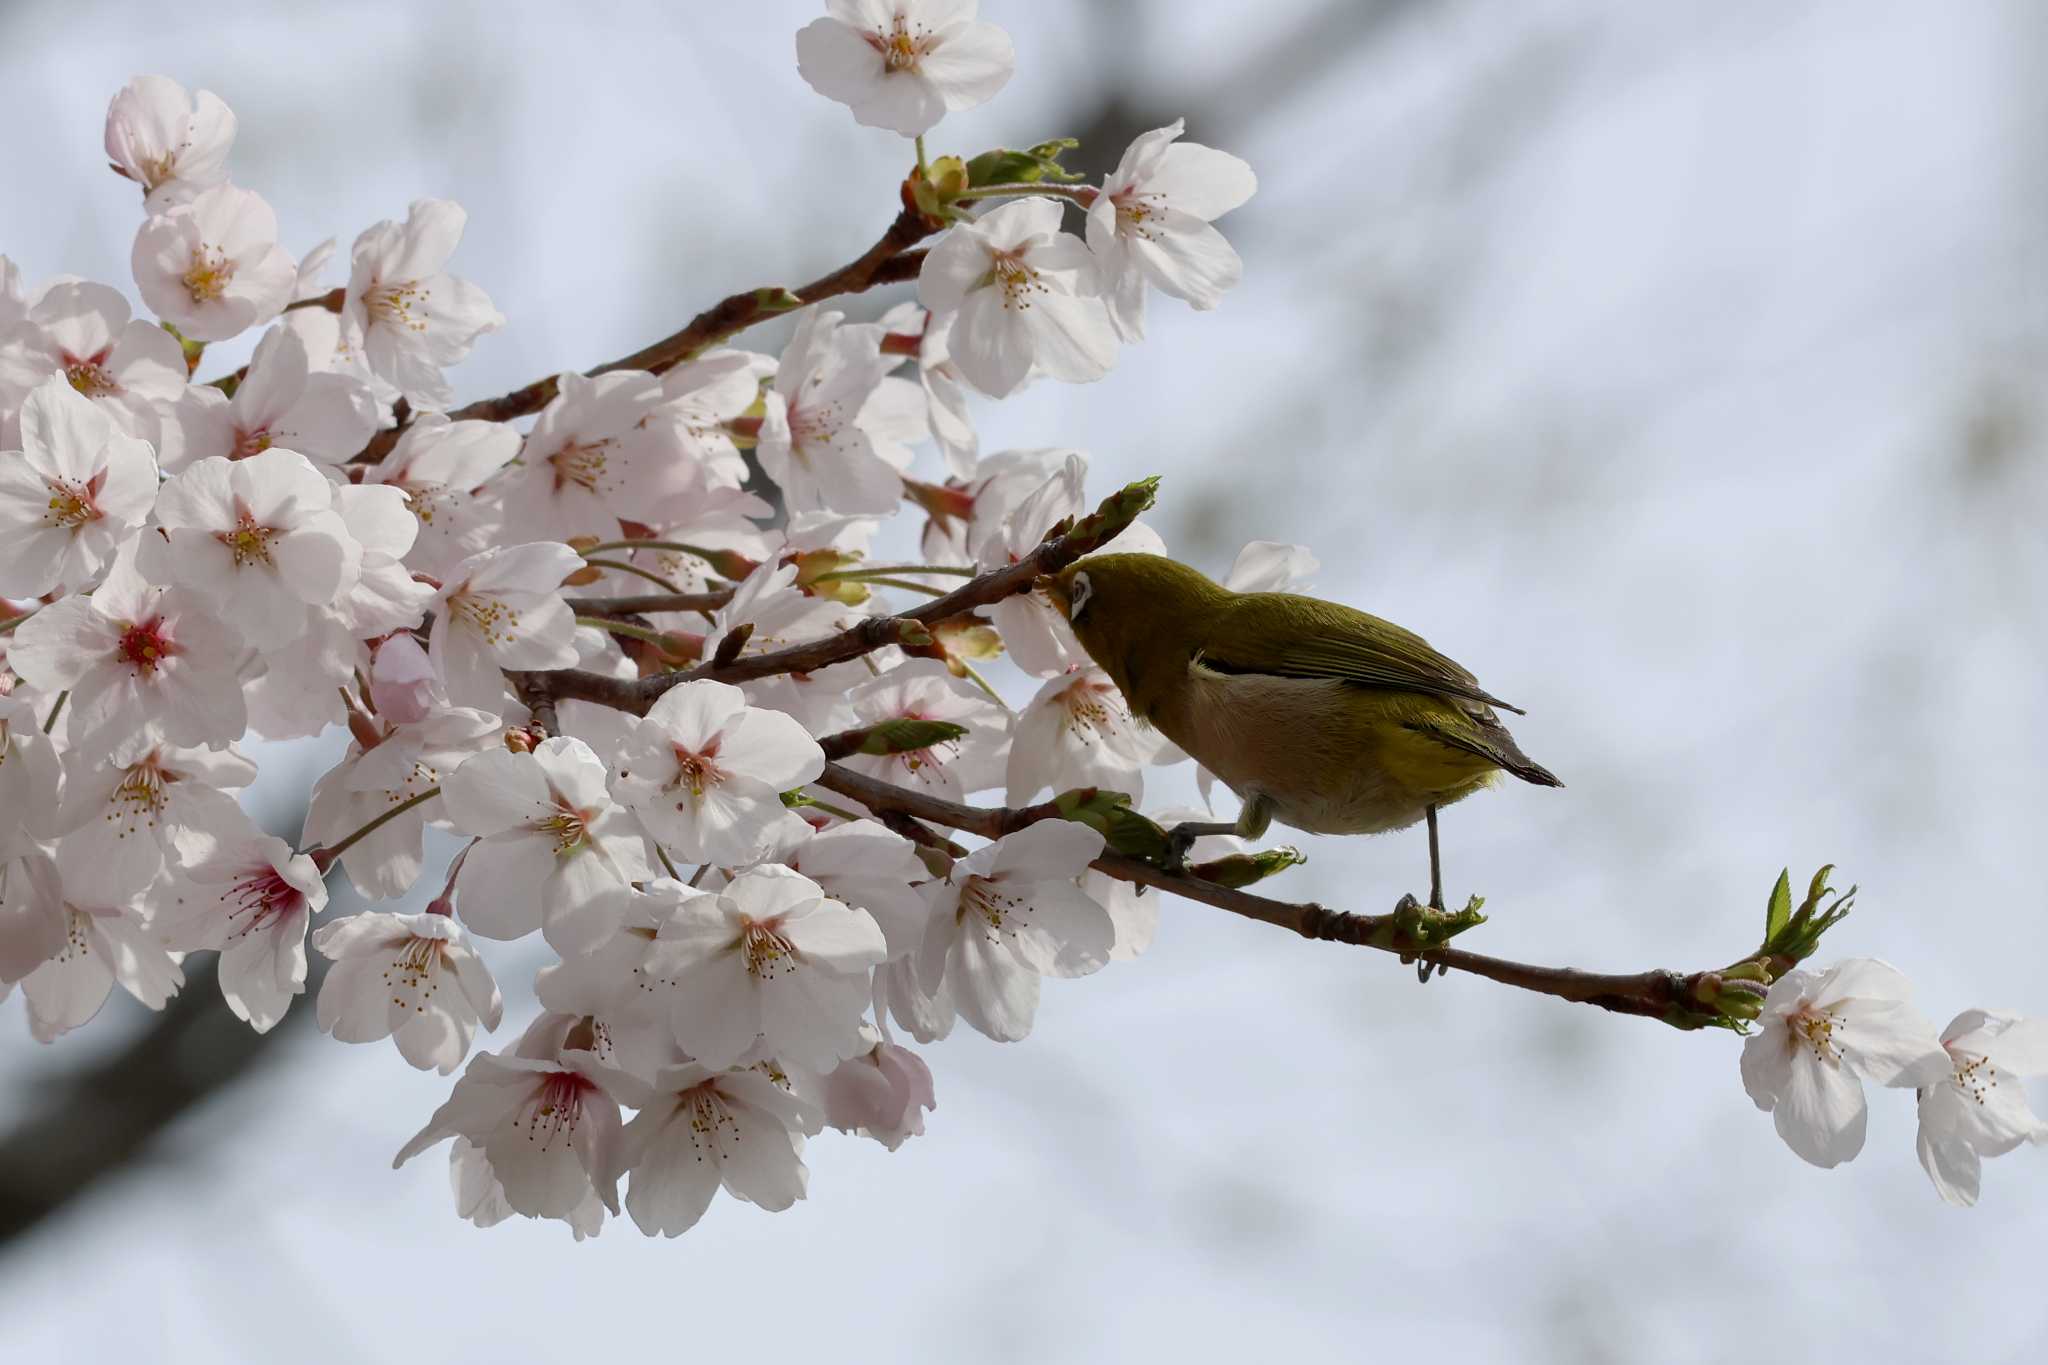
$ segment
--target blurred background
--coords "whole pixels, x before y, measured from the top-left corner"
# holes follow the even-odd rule
[[[1515,732],[1569,787],[1501,789],[1446,815],[1448,890],[1485,893],[1493,919],[1468,946],[1522,960],[1620,970],[1718,965],[1754,946],[1771,879],[1833,860],[1864,892],[1830,948],[1901,965],[1936,1024],[1975,1004],[2048,1013],[2039,868],[2048,286],[2048,8],[2033,4],[1380,0],[984,0],[1019,52],[1010,88],[934,133],[934,155],[1075,134],[1099,174],[1136,133],[1185,115],[1190,137],[1249,158],[1261,193],[1222,225],[1245,259],[1245,281],[1212,316],[1154,297],[1149,338],[1094,387],[1045,386],[979,410],[984,447],[1074,445],[1092,452],[1095,489],[1165,473],[1157,525],[1180,557],[1219,575],[1248,538],[1302,542],[1323,560],[1315,588],[1417,628],[1530,713]],[[777,1216],[725,1198],[680,1242],[649,1241],[621,1222],[579,1247],[559,1223],[474,1229],[452,1216],[442,1155],[387,1168],[449,1083],[314,1033],[309,1003],[258,1041],[201,986],[160,1017],[119,996],[93,1026],[49,1049],[31,1043],[17,1002],[0,1008],[0,1322],[15,1360],[622,1360],[641,1350],[886,1360],[1383,1359],[1610,1361],[2041,1359],[2048,1312],[2038,1288],[2048,1154],[2028,1149],[1988,1164],[1980,1209],[1945,1208],[1914,1162],[1911,1097],[1877,1092],[1865,1155],[1832,1173],[1800,1164],[1742,1093],[1732,1035],[1686,1035],[1454,975],[1424,988],[1390,958],[1308,943],[1200,906],[1168,903],[1156,948],[1089,981],[1051,984],[1032,1039],[1005,1048],[966,1032],[929,1051],[940,1108],[900,1153],[830,1134],[810,1145],[811,1199]],[[131,75],[157,71],[220,93],[241,116],[233,175],[276,205],[293,251],[445,195],[472,214],[456,263],[511,319],[452,375],[463,400],[629,352],[736,287],[803,281],[857,254],[888,220],[910,152],[801,83],[790,37],[816,3],[209,5],[197,8],[12,0],[0,8],[0,78],[17,118],[0,154],[0,246],[34,282],[68,272],[127,286],[136,194],[102,167],[104,104]],[[1427,880],[1421,833],[1319,841],[1275,894],[1376,911]],[[329,751],[269,753],[257,803],[282,832]],[[517,949],[495,955],[513,1033],[531,1006]]]

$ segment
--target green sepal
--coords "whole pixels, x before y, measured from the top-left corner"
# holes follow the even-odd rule
[[[1806,897],[1767,937],[1756,956],[1764,960],[1778,976],[1815,952],[1824,933],[1848,915],[1858,889],[1852,885],[1847,892],[1836,894],[1827,881],[1835,867],[1830,864],[1821,867],[1812,877]],[[1776,915],[1776,903],[1781,889],[1789,900],[1786,877],[1780,876],[1779,889],[1773,892],[1773,919]]]
[[[951,221],[954,215],[952,207],[959,195],[970,187],[969,168],[956,156],[942,156],[930,162],[922,175],[914,173],[906,183],[912,202],[918,211],[926,217],[941,223]]]
[[[1063,818],[1084,824],[1102,834],[1108,849],[1152,862],[1163,862],[1169,851],[1168,833],[1162,826],[1130,808],[1130,797],[1123,793],[1094,788],[1083,788],[1062,793],[1054,798],[1053,804]]]
[[[756,316],[774,316],[804,307],[804,301],[787,288],[778,286],[757,289],[751,293]]]
[[[1769,942],[1782,931],[1790,917],[1792,906],[1790,895],[1789,868],[1782,870],[1769,898],[1764,942]]]
[[[887,720],[866,728],[856,752],[867,755],[888,755],[916,752],[965,738],[967,731],[965,727],[947,722],[905,717]]]
[[[1061,163],[1061,156],[1079,147],[1079,139],[1059,138],[1043,142],[1021,151],[999,148],[982,153],[967,162],[965,168],[969,185],[975,188],[1012,183],[1073,183],[1085,179],[1083,175],[1069,171]]]
[[[1293,846],[1281,846],[1272,849],[1229,855],[1189,867],[1189,874],[1198,879],[1233,889],[1241,889],[1306,862],[1306,856]]]
[[[207,343],[186,337],[178,328],[168,321],[161,321],[159,325],[161,329],[178,341],[181,347],[187,368],[188,376],[195,371],[206,349]]]

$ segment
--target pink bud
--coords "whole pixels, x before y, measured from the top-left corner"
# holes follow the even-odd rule
[[[824,1081],[823,1094],[828,1124],[843,1131],[858,1132],[877,1140],[893,1151],[907,1138],[924,1133],[923,1111],[935,1108],[935,1094],[931,1074],[918,1055],[894,1043],[882,1042],[867,1053],[841,1063]]]
[[[371,699],[382,717],[390,724],[405,724],[422,719],[434,708],[440,688],[439,679],[425,652],[411,634],[401,633],[388,638],[375,648],[369,679]]]

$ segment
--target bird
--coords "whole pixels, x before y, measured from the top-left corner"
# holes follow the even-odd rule
[[[1372,834],[1428,824],[1431,907],[1444,909],[1438,811],[1494,783],[1502,771],[1537,786],[1562,787],[1559,777],[1524,753],[1497,713],[1523,711],[1481,689],[1474,675],[1407,629],[1345,605],[1295,593],[1236,592],[1161,554],[1103,553],[1082,558],[1036,583],[1066,619],[1080,645],[1120,690],[1131,712],[1213,772],[1244,803],[1235,822],[1186,822],[1171,829],[1169,863],[1179,866],[1192,839],[1211,833],[1258,839],[1273,821],[1314,834]]]

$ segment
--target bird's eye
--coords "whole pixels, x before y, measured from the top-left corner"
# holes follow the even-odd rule
[[[1092,597],[1092,587],[1088,575],[1084,572],[1075,574],[1069,586],[1069,620],[1078,621]]]

